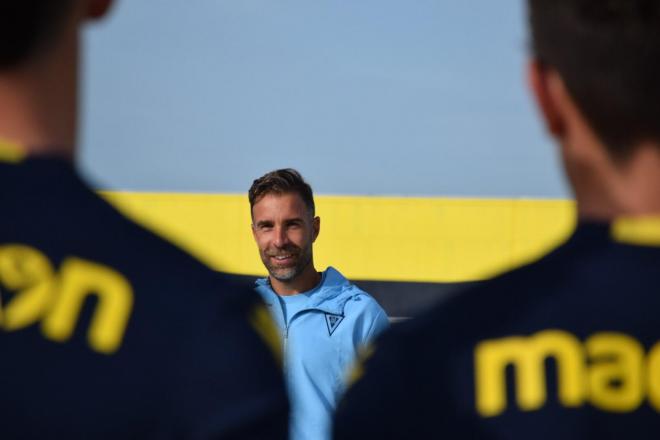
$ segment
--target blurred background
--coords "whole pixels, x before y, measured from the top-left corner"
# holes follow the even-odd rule
[[[105,195],[128,214],[157,229],[216,268],[250,276],[264,274],[249,229],[250,220],[246,194],[252,180],[275,168],[296,167],[315,189],[323,230],[315,249],[317,269],[332,264],[383,301],[390,313],[403,316],[461,286],[535,257],[567,235],[574,221],[573,207],[551,140],[545,135],[525,86],[525,63],[527,52],[525,13],[522,0],[369,0],[353,1],[256,0],[142,0],[138,2],[118,1],[110,20],[88,27],[85,54],[84,122],[81,128],[81,166]]]

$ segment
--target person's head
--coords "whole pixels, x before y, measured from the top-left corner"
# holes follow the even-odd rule
[[[566,171],[574,189],[580,212],[592,211],[596,216],[607,217],[630,210],[631,201],[639,194],[639,184],[634,191],[629,169],[640,170],[641,158],[660,159],[660,36],[660,2],[656,0],[528,0],[532,55],[530,66],[530,82],[548,130],[559,141]],[[657,173],[644,172],[647,178],[658,179]],[[649,201],[656,197],[655,193],[637,199]],[[644,203],[633,202],[640,209]]]
[[[21,150],[33,155],[49,154],[72,160],[75,152],[78,116],[79,64],[79,45],[82,23],[88,20],[102,17],[109,8],[113,0],[0,0],[0,137],[16,145]]]
[[[111,0],[0,0],[0,71],[11,70],[29,61],[40,54],[48,51],[49,47],[58,37],[71,14],[81,10],[84,17],[89,18],[97,18],[103,15],[111,4]]]
[[[566,89],[589,124],[614,158],[626,158],[641,141],[660,141],[660,10],[660,2],[656,0],[529,0],[529,9],[533,55],[543,69],[554,69],[561,77]]]
[[[268,173],[254,181],[248,193],[251,212],[253,235],[258,246],[261,258],[271,277],[281,282],[290,282],[308,271],[314,271],[312,246],[319,233],[321,220],[316,216],[312,190],[297,171],[292,169],[280,169]]]

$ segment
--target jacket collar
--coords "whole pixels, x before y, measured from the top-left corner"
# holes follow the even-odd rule
[[[609,221],[579,220],[568,243],[587,244],[592,246],[597,243],[604,245],[614,242],[622,244],[651,247],[660,247],[660,216],[655,216],[628,217],[620,217]]]
[[[315,309],[326,313],[338,315],[343,315],[344,306],[348,298],[341,294],[351,286],[348,280],[330,265],[322,274],[321,282],[312,289],[306,292],[301,293],[309,297],[306,309]],[[268,278],[261,278],[256,281],[256,288],[263,292],[268,294],[263,296],[266,303],[270,306],[279,302],[277,295],[270,285]]]

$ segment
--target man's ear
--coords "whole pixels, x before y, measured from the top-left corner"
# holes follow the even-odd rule
[[[546,128],[552,136],[559,138],[563,136],[565,129],[565,123],[554,93],[556,90],[551,83],[559,79],[557,72],[543,65],[538,60],[533,60],[529,62],[527,75],[529,84],[538,107],[541,112]]]
[[[312,242],[315,242],[320,232],[320,217],[316,216],[318,217],[314,217],[313,222],[313,238]]]
[[[86,0],[87,4],[87,8],[86,13],[87,18],[92,20],[99,19],[105,16],[113,4],[113,0]]]

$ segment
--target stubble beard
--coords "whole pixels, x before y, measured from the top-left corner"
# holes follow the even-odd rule
[[[303,273],[307,266],[311,263],[312,257],[311,247],[301,252],[298,247],[295,252],[298,255],[296,264],[291,267],[280,267],[270,264],[270,258],[266,253],[266,256],[262,256],[262,261],[267,269],[271,277],[281,282],[289,282],[293,280]]]

